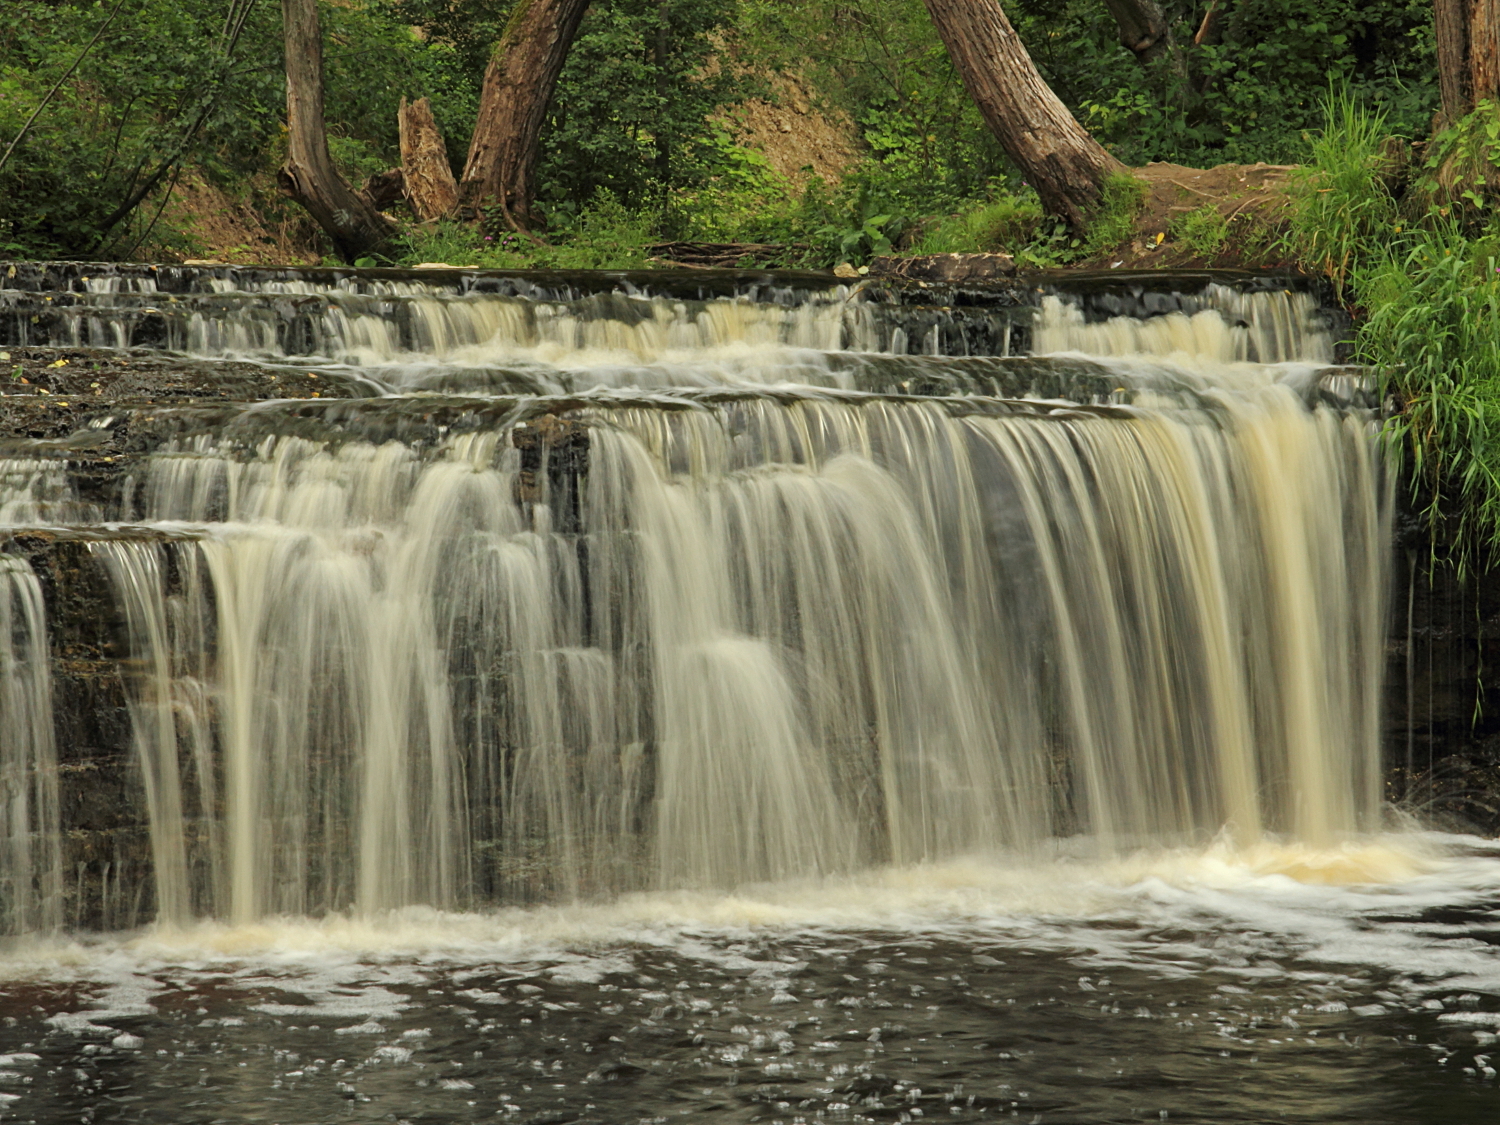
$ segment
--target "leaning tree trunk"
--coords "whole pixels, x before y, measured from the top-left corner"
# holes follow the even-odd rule
[[[1434,0],[1434,19],[1442,110],[1440,124],[1451,125],[1466,116],[1482,100],[1500,100],[1500,0]]]
[[[497,205],[512,228],[526,232],[537,223],[532,211],[539,140],[547,106],[589,0],[518,0],[485,73],[478,114],[460,187],[461,204],[467,208]]]
[[[1037,190],[1045,210],[1080,228],[1099,204],[1104,178],[1124,167],[1088,134],[1042,79],[997,0],[923,0],[967,88],[1003,147]]]
[[[277,177],[283,191],[304,206],[333,242],[338,256],[350,263],[385,244],[393,230],[372,204],[349,186],[335,168],[329,153],[324,118],[322,40],[316,0],[282,0],[287,91],[288,156]]]
[[[1153,0],[1105,0],[1105,4],[1115,19],[1118,29],[1120,42],[1143,63],[1150,62],[1166,53],[1171,45],[1171,26],[1160,5]]]

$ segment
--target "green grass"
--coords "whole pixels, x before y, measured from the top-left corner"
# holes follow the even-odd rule
[[[1459,569],[1471,569],[1500,545],[1500,330],[1500,281],[1491,244],[1463,233],[1455,224],[1444,223],[1404,239],[1373,260],[1363,263],[1354,280],[1368,314],[1357,339],[1358,359],[1378,370],[1402,409],[1387,422],[1387,434],[1409,460],[1414,496],[1432,528],[1449,539]]]
[[[549,241],[540,244],[492,223],[482,227],[460,222],[446,222],[409,229],[395,264],[405,266],[436,262],[457,266],[497,269],[641,269],[650,267],[646,246],[654,241],[649,215],[629,210],[607,193],[603,194],[568,227],[553,234]]]
[[[1432,531],[1434,546],[1461,570],[1487,569],[1500,543],[1500,267],[1500,226],[1485,211],[1460,209],[1418,186],[1399,202],[1394,193],[1384,118],[1344,93],[1331,92],[1325,100],[1326,128],[1313,142],[1314,160],[1294,181],[1292,214],[1283,244],[1305,267],[1326,273],[1359,317],[1354,358],[1374,370],[1397,408],[1384,428],[1392,451],[1405,459],[1413,499]],[[1457,136],[1472,134],[1475,123],[1459,123]],[[1485,121],[1493,112],[1483,105],[1477,113]]]
[[[993,200],[976,204],[973,208],[930,221],[909,249],[916,254],[1015,251],[1031,241],[1043,217],[1039,202],[1033,197],[1004,196]]]
[[[1312,141],[1313,160],[1294,174],[1291,186],[1293,205],[1285,244],[1306,267],[1329,277],[1341,295],[1353,275],[1392,252],[1392,236],[1401,233],[1398,209],[1384,176],[1387,132],[1385,114],[1367,108],[1346,90],[1330,90],[1324,97],[1325,130]]]
[[[1103,185],[1099,207],[1091,218],[1082,245],[1083,257],[1094,257],[1131,239],[1135,233],[1135,221],[1143,206],[1147,189],[1145,183],[1126,172],[1116,172],[1107,177]]]
[[[1180,215],[1173,219],[1169,227],[1172,238],[1199,257],[1212,258],[1229,242],[1229,224],[1216,205],[1211,203]]]

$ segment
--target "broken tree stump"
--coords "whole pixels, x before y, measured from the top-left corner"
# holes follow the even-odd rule
[[[458,188],[449,162],[445,143],[433,117],[429,99],[424,97],[410,104],[403,98],[399,110],[399,135],[406,196],[418,220],[424,222],[444,217],[454,210],[458,201]]]

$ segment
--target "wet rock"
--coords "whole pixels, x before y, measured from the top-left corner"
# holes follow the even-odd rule
[[[339,370],[309,370],[304,366],[198,359],[166,354],[154,349],[120,349],[36,346],[0,347],[0,397],[40,396],[54,401],[36,404],[57,410],[77,402],[82,407],[124,401],[158,401],[207,400],[249,402],[288,398],[313,398],[369,396],[373,388]]]

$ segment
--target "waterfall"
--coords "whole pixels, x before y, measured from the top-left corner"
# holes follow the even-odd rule
[[[1325,845],[1380,826],[1379,713],[1391,486],[1357,380],[1330,373],[1330,332],[1309,292],[1210,283],[1121,312],[1062,290],[991,295],[760,283],[746,291],[652,291],[646,279],[541,284],[514,278],[264,275],[85,276],[77,266],[48,342],[118,345],[148,311],[165,319],[160,345],[200,357],[250,357],[278,379],[296,363],[329,377],[330,400],[261,402],[214,415],[111,403],[103,429],[128,414],[134,448],[110,498],[45,449],[3,462],[0,503],[11,542],[80,543],[112,606],[111,639],[153,904],[137,921],[448,907],[822,876],[977,853],[1025,855],[1069,836],[1103,852],[1274,835]],[[0,860],[7,932],[59,925],[63,901],[106,892],[64,879],[43,586],[15,552],[4,557]],[[35,307],[32,290],[0,290],[16,309]]]
[[[51,681],[42,589],[31,566],[22,557],[0,555],[0,933],[55,930],[62,922],[62,882],[57,758],[54,738]]]

